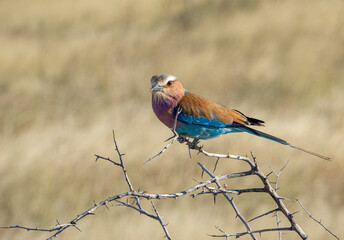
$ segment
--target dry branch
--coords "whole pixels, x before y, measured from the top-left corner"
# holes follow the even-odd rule
[[[203,172],[209,176],[209,180],[199,181],[193,186],[182,191],[171,193],[149,193],[142,191],[136,191],[129,178],[127,170],[125,167],[123,158],[124,154],[120,152],[113,132],[113,139],[115,150],[118,156],[119,161],[115,161],[109,158],[97,155],[95,160],[102,160],[110,162],[115,166],[121,168],[125,180],[128,187],[129,191],[117,194],[102,201],[94,204],[87,210],[78,215],[67,223],[61,224],[57,221],[57,225],[49,228],[28,227],[17,225],[0,228],[5,229],[24,229],[28,231],[34,231],[55,232],[47,239],[52,239],[56,237],[67,228],[74,227],[80,230],[77,225],[80,220],[90,215],[94,215],[96,210],[103,206],[108,208],[110,202],[114,206],[123,206],[134,210],[158,222],[160,225],[167,239],[172,239],[164,222],[152,200],[159,200],[172,198],[174,199],[188,195],[194,198],[200,195],[204,195],[208,194],[214,196],[223,195],[231,207],[246,229],[246,232],[231,233],[227,233],[218,227],[215,228],[222,234],[213,234],[208,236],[215,237],[221,237],[227,239],[231,237],[237,238],[248,234],[253,239],[257,239],[256,234],[260,234],[266,232],[278,232],[279,239],[281,239],[281,231],[293,231],[297,233],[301,239],[308,239],[308,237],[296,222],[293,216],[286,207],[283,202],[284,198],[277,194],[279,176],[285,168],[285,166],[277,173],[273,171],[266,175],[259,168],[255,157],[251,153],[251,158],[234,155],[226,154],[209,153],[203,150],[202,147],[197,145],[198,141],[191,142],[185,137],[176,135],[172,137],[173,140],[161,151],[148,161],[160,155],[176,140],[187,145],[189,150],[195,150],[209,157],[217,158],[214,168],[214,172],[220,159],[227,158],[243,161],[251,168],[247,171],[238,172],[229,174],[215,175],[212,173],[201,163],[197,163]],[[228,194],[238,195],[243,194],[256,193],[258,192],[268,194],[275,203],[275,205],[273,209],[247,220],[240,212],[233,199]],[[222,187],[220,183],[222,181],[237,178],[245,177],[248,176],[256,176],[264,187],[258,188],[249,188],[241,189],[229,188],[228,186]],[[277,227],[269,227],[253,230],[248,223],[263,218],[271,214],[275,214],[277,223]],[[143,208],[140,203],[141,200],[150,200],[153,212],[151,213]],[[289,227],[279,227],[280,222],[278,212],[281,212],[290,225]],[[302,208],[308,213],[310,217],[316,221],[330,233],[334,237],[339,238],[330,231],[319,221],[314,218],[303,206],[299,201]],[[275,187],[273,188],[268,178],[273,172],[276,176]],[[134,198],[134,204],[129,203],[130,198]]]
[[[321,221],[322,220],[318,220],[314,217],[312,215],[303,205],[297,198],[296,200],[307,214],[309,214],[307,215],[321,226],[330,234],[335,238],[339,240],[339,237],[336,235],[325,226]]]
[[[224,235],[227,237],[230,236],[234,236],[239,237],[246,234],[250,234],[253,239],[256,239],[253,233],[260,233],[268,231],[290,231],[290,230],[294,231],[299,235],[301,239],[308,239],[308,237],[301,228],[296,222],[293,216],[289,211],[284,204],[282,200],[283,198],[278,195],[271,185],[268,178],[259,168],[255,157],[251,154],[253,162],[247,157],[241,157],[236,156],[232,157],[231,155],[222,155],[211,153],[212,154],[205,152],[201,147],[196,149],[201,152],[207,156],[219,158],[232,158],[244,161],[250,165],[251,169],[247,175],[254,175],[258,176],[261,181],[264,185],[264,192],[268,193],[275,202],[277,206],[278,210],[282,212],[288,220],[290,224],[290,228],[269,228],[269,230],[265,229],[257,230],[254,231],[250,230],[248,223],[238,212],[236,206],[232,206],[235,212],[239,217],[244,224],[248,231],[244,233],[230,234]],[[211,177],[210,173],[208,170],[207,172]],[[217,236],[216,234],[211,236]]]

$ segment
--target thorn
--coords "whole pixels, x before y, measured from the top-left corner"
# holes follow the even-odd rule
[[[80,233],[81,231],[81,229],[75,224],[77,223],[73,224],[74,227],[78,230],[79,230]]]
[[[194,178],[192,178],[194,181],[200,184],[201,182]]]
[[[296,212],[291,213],[292,216],[298,213],[300,211],[296,211]]]
[[[173,138],[175,137],[173,136],[171,137],[170,137],[163,142],[166,142],[172,139]]]
[[[213,173],[215,173],[216,168],[220,158],[218,157],[214,166]]]

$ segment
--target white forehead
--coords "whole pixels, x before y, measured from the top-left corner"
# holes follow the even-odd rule
[[[173,81],[178,80],[176,79],[178,78],[172,75],[168,75],[168,76],[164,78],[163,83],[166,84],[168,83],[166,82]]]
[[[158,85],[166,85],[169,81],[173,81],[177,80],[177,77],[172,75],[166,74],[161,74],[159,75],[154,75],[151,79],[151,84],[154,85],[158,83],[160,84]]]

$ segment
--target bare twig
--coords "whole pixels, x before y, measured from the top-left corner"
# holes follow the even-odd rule
[[[233,234],[229,234],[225,232],[219,228],[217,228],[219,231],[223,233],[224,234],[218,235],[212,235],[208,234],[208,236],[215,237],[226,237],[224,238],[228,239],[228,237],[233,237],[238,238],[242,236],[250,234],[258,233],[260,234],[265,232],[286,231],[293,231],[295,230],[291,227],[282,227],[280,228],[269,228],[257,230],[250,231],[238,233]]]
[[[255,175],[256,175],[260,178],[264,185],[267,190],[267,192],[275,202],[278,207],[280,210],[288,220],[291,225],[292,229],[303,239],[308,239],[308,237],[304,232],[301,227],[297,224],[294,218],[292,212],[291,214],[282,201],[283,197],[282,199],[274,190],[270,184],[268,179],[264,174],[259,168],[257,165]]]
[[[226,154],[210,153],[206,151],[201,148],[197,149],[196,147],[196,151],[197,150],[205,155],[209,157],[224,158],[228,158],[232,159],[241,160],[246,162],[250,164],[251,163],[247,157],[237,156],[239,155]]]
[[[98,159],[100,159],[105,160],[110,162],[117,166],[121,166],[119,167],[123,166],[121,164],[114,161],[109,158],[107,158],[100,156],[96,154],[95,153],[96,159],[95,160],[97,163]]]
[[[145,164],[157,157],[164,153],[178,138],[179,136],[176,134],[172,137],[172,140],[158,153],[144,162],[143,164]],[[175,133],[176,132],[172,131],[173,132]]]
[[[115,146],[115,150],[118,154],[120,162],[119,166],[121,166],[121,168],[122,168],[125,179],[129,187],[130,191],[133,191],[133,188],[131,183],[127,174],[127,171],[123,163],[123,161],[122,156],[126,154],[123,154],[119,151],[117,143],[115,138],[115,134],[113,130],[113,141]]]
[[[272,213],[277,213],[279,210],[279,208],[275,208],[275,209],[268,211],[264,213],[253,218],[248,221],[249,222],[250,222],[257,219]]]
[[[168,240],[171,240],[171,238],[166,227],[168,225],[164,224],[164,223],[160,215],[153,202],[151,202],[153,209],[156,214],[157,218],[165,233],[165,237],[166,236]]]
[[[94,215],[94,213],[99,207],[103,206],[107,207],[109,203],[114,201],[119,202],[121,206],[129,207],[152,218],[158,220],[161,224],[162,220],[157,216],[155,216],[140,208],[122,201],[118,200],[125,197],[135,197],[147,199],[149,200],[154,199],[162,199],[173,198],[173,199],[189,194],[217,181],[217,179],[220,180],[228,179],[241,176],[241,174],[228,174],[226,175],[221,175],[200,183],[188,189],[178,192],[170,194],[153,194],[141,192],[133,191],[126,192],[112,196],[98,203],[95,203],[93,206],[65,224],[59,224],[51,228],[46,229],[38,228],[34,228],[26,227],[18,225],[5,227],[0,227],[9,229],[11,228],[24,229],[30,231],[46,231],[50,232],[57,231],[49,239],[53,239],[66,229],[70,227],[76,227],[78,222],[85,217],[89,215]],[[165,224],[162,226],[166,234],[167,229]]]
[[[236,214],[236,215],[243,223],[247,229],[249,234],[251,235],[252,239],[257,239],[255,235],[253,233],[249,225],[249,224],[241,214],[239,210],[235,204],[232,198],[231,198],[226,194],[228,193],[222,193],[223,195],[230,204],[234,210]],[[198,162],[198,164],[202,169],[204,171],[211,177],[214,179],[216,179],[216,178],[205,166]],[[216,182],[215,182],[218,187],[221,188],[221,186],[218,181],[217,179]]]
[[[181,108],[178,108],[175,118],[174,124],[171,130],[173,134],[174,135],[166,140],[166,141],[170,141],[168,140],[172,139],[160,152],[155,155],[144,162],[143,164],[145,164],[157,157],[164,153],[179,137],[178,133],[174,130],[176,130],[177,123],[177,119],[182,110]]]
[[[308,215],[308,216],[320,225],[329,233],[335,238],[339,240],[339,237],[337,236],[324,225],[321,221],[322,220],[318,220],[314,217],[312,215],[297,198],[296,200]]]
[[[127,173],[127,169],[125,168],[122,156],[125,155],[121,153],[118,147],[115,137],[114,130],[113,133],[113,139],[114,145],[120,161],[119,163],[114,161],[109,158],[101,157],[103,156],[96,155],[96,162],[99,158],[110,162],[117,166],[121,167],[125,179],[130,191],[120,194],[116,195],[98,203],[94,203],[93,207],[84,212],[69,222],[65,224],[59,224],[54,227],[49,229],[29,228],[16,225],[17,226],[11,226],[6,228],[20,228],[28,230],[43,231],[50,231],[48,232],[56,231],[49,239],[53,239],[66,229],[72,226],[79,229],[76,224],[83,218],[89,215],[94,215],[94,211],[100,207],[105,205],[108,209],[108,203],[114,201],[119,202],[123,206],[129,207],[158,221],[161,225],[165,233],[165,235],[168,239],[172,239],[171,238],[166,228],[166,226],[162,221],[161,217],[158,214],[157,210],[154,205],[152,209],[156,212],[156,216],[149,213],[142,208],[140,202],[140,198],[144,198],[149,199],[159,198],[160,196],[156,194],[147,195],[142,192],[136,192],[133,187]],[[134,196],[137,207],[133,205],[123,202],[118,199],[129,196]],[[176,197],[174,196],[168,196],[171,197]]]
[[[36,231],[51,232],[59,230],[61,225],[59,225],[56,227],[49,228],[47,229],[35,227],[27,227],[19,225],[13,225],[15,226],[10,226],[0,227],[2,229],[15,229],[15,228],[19,229],[23,229],[29,231]]]
[[[220,175],[206,181],[200,183],[192,187],[182,191],[170,194],[153,194],[142,192],[138,192],[133,190],[128,192],[121,193],[108,198],[98,203],[94,203],[92,207],[80,214],[75,217],[75,218],[64,224],[59,224],[51,228],[46,229],[38,228],[34,228],[26,227],[18,225],[13,226],[3,227],[1,228],[11,228],[24,229],[30,231],[45,231],[52,232],[56,231],[49,239],[53,239],[66,229],[70,227],[77,227],[77,222],[89,215],[94,215],[94,211],[96,211],[99,207],[103,206],[108,207],[109,203],[114,201],[119,202],[122,206],[126,206],[131,208],[150,217],[154,216],[148,213],[140,207],[136,207],[118,200],[125,197],[130,197],[149,199],[158,199],[177,198],[189,194],[198,190],[208,185],[222,180],[244,176],[249,174],[249,172],[240,172],[238,173],[228,174],[224,175]],[[121,163],[118,163],[108,158],[105,158],[97,155],[97,159],[103,159],[108,161],[112,163],[116,166],[120,166],[123,170],[124,176],[126,176],[126,180],[128,185],[130,189],[133,189],[126,171],[124,171],[123,159],[122,158],[123,154],[121,154],[115,141],[116,150],[121,160]],[[167,232],[165,223],[162,227],[165,233]],[[152,218],[159,220],[160,223],[162,223],[157,216]]]
[[[177,126],[178,117],[179,115],[182,111],[183,110],[179,107],[178,107],[174,122],[174,124],[172,130],[175,131]]]
[[[190,195],[193,197],[200,195],[207,194],[212,194],[216,195],[222,193],[228,193],[232,194],[239,195],[243,193],[261,192],[265,192],[265,190],[264,188],[260,188],[242,189],[230,189],[216,188],[206,187],[207,190],[203,190],[203,191]]]
[[[79,230],[77,223],[82,219],[90,215],[94,215],[96,210],[104,205],[107,209],[110,202],[114,206],[123,206],[134,210],[158,222],[161,226],[167,239],[172,239],[163,220],[152,200],[173,199],[188,195],[192,197],[196,197],[200,195],[211,194],[214,198],[214,202],[217,195],[223,195],[233,209],[236,215],[246,228],[246,232],[233,233],[229,234],[218,227],[215,228],[222,233],[218,235],[208,235],[214,237],[222,237],[227,239],[230,237],[238,238],[245,235],[249,235],[253,239],[257,239],[256,235],[266,232],[278,232],[281,240],[281,231],[293,231],[297,233],[301,239],[308,239],[307,236],[296,222],[293,216],[296,213],[290,213],[282,201],[286,199],[277,194],[279,177],[286,165],[277,174],[273,169],[269,174],[265,175],[259,168],[255,157],[252,154],[251,158],[227,154],[209,153],[203,150],[202,146],[198,146],[199,141],[191,141],[184,136],[180,136],[172,129],[175,135],[170,143],[158,154],[152,158],[160,155],[176,140],[182,143],[185,142],[190,150],[195,150],[207,156],[216,158],[216,162],[214,168],[214,172],[220,159],[227,158],[243,161],[249,165],[250,169],[246,171],[230,173],[230,174],[215,175],[208,170],[204,165],[198,162],[203,174],[205,171],[210,177],[209,179],[201,182],[196,180],[197,184],[182,191],[171,193],[149,193],[142,191],[136,191],[131,182],[124,164],[123,155],[119,149],[113,131],[113,141],[119,160],[118,162],[108,158],[96,155],[96,161],[99,159],[107,161],[122,169],[123,175],[130,191],[117,194],[102,201],[94,204],[89,209],[78,215],[67,223],[61,224],[57,221],[57,225],[50,228],[27,227],[19,225],[4,227],[0,227],[4,229],[24,229],[28,231],[35,231],[54,232],[54,234],[47,239],[53,239],[69,227],[74,227]],[[274,200],[276,207],[271,210],[252,218],[248,222],[240,212],[238,208],[229,194],[234,194],[237,196],[244,193],[254,193],[266,193]],[[233,178],[245,177],[248,176],[257,176],[264,187],[237,189],[231,188],[225,183],[221,186],[220,181],[229,180]],[[273,213],[276,215],[277,227],[270,227],[255,230],[250,227],[249,222],[259,219]],[[281,212],[291,225],[288,227],[280,227],[280,221],[277,212]],[[139,202],[144,200],[150,200],[153,212],[151,213],[143,208]],[[335,238],[339,239],[319,221],[314,218],[304,207],[299,200],[297,200],[302,207],[312,219],[316,221]],[[268,178],[273,172],[276,176],[275,187],[273,188]],[[129,203],[129,199],[134,199],[134,204]],[[174,127],[176,127],[176,120]]]
[[[133,187],[131,183],[127,174],[127,171],[124,165],[123,161],[122,156],[125,155],[120,152],[115,138],[115,133],[113,129],[113,143],[114,141],[115,151],[117,152],[120,162],[120,166],[122,170],[126,181],[128,185],[130,191],[134,191]],[[135,197],[136,202],[137,206],[141,209],[142,208],[140,204],[139,198],[137,197]]]
[[[114,200],[120,204],[116,204],[115,206],[123,206],[131,208],[137,211],[141,214],[143,214],[155,220],[157,220],[157,216],[154,215],[149,213],[143,209],[141,208],[139,208],[133,205],[126,202],[125,202],[118,200]]]
[[[195,146],[194,149],[200,152],[209,157],[224,158],[229,158],[236,159],[244,161],[249,164],[251,168],[249,175],[254,175],[258,176],[264,185],[265,192],[268,193],[275,202],[279,211],[281,211],[288,220],[291,225],[291,229],[297,233],[303,239],[308,239],[308,237],[301,228],[296,222],[293,216],[286,207],[282,201],[283,200],[272,187],[267,177],[259,168],[256,161],[256,158],[252,155],[253,162],[247,157],[235,156],[227,154],[228,155],[213,153],[209,153],[205,151],[200,147]],[[247,231],[253,239],[255,237],[250,229],[247,221],[237,212],[238,210],[236,206],[232,206],[234,210],[238,216],[244,224],[248,231]],[[201,166],[203,170],[207,172],[209,176],[213,176],[211,173]],[[274,227],[275,231],[279,231],[283,228],[275,228]],[[227,200],[231,198],[225,196],[225,193],[223,193]],[[281,170],[283,170],[285,166]],[[215,184],[219,184],[218,182]]]
[[[214,166],[213,172],[214,174],[217,167],[218,163],[220,159],[221,158],[217,158],[217,159]]]
[[[275,191],[277,194],[278,186],[278,181],[280,176],[282,172],[285,168],[289,162],[288,160],[285,165],[280,169],[279,173],[276,173],[271,167],[272,173],[273,171],[276,177],[275,184]],[[276,210],[275,215],[277,227],[278,229],[280,226],[280,222],[278,214],[278,210],[277,212]],[[281,231],[278,231],[278,239],[280,240],[282,239],[282,235]],[[276,205],[278,208],[277,204]]]

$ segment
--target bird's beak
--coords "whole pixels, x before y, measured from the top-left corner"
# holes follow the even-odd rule
[[[153,85],[150,91],[153,93],[154,92],[159,92],[163,90],[163,87],[162,87],[157,84]]]

